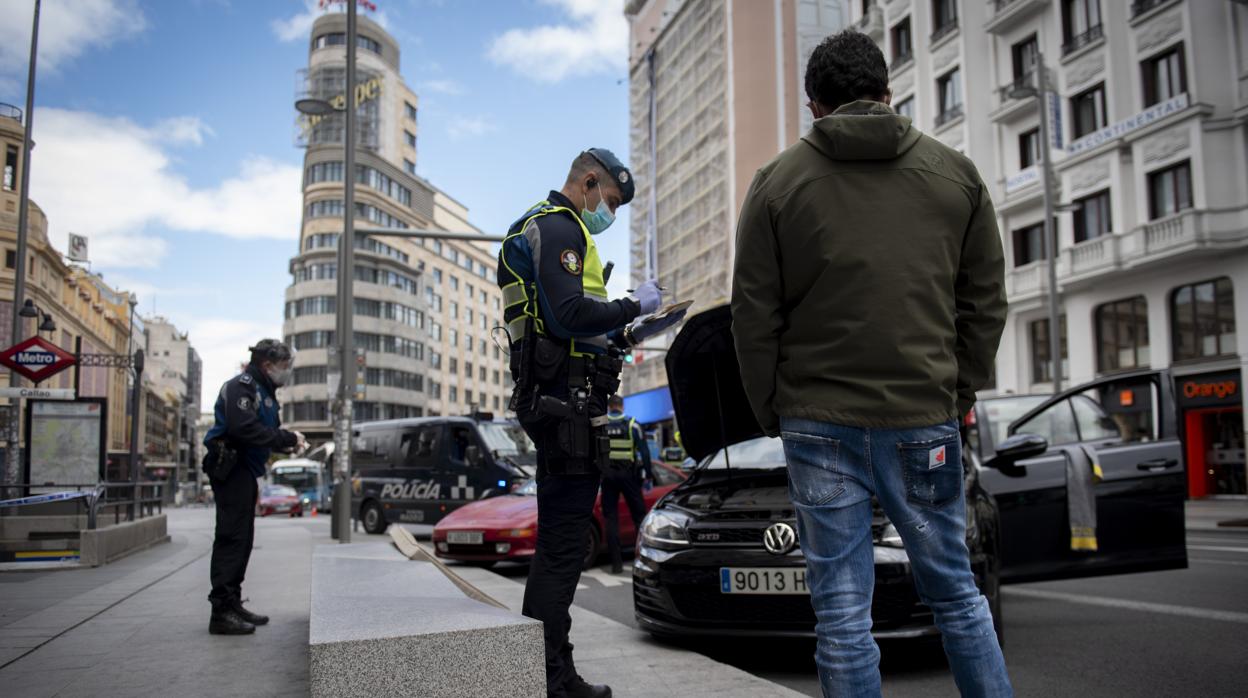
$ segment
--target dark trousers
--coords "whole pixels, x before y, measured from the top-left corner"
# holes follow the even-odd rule
[[[552,695],[562,695],[564,685],[576,675],[572,655],[573,647],[568,640],[571,623],[569,612],[586,554],[593,508],[599,486],[599,474],[575,475],[540,474],[538,480],[538,525],[536,549],[526,586],[522,613],[544,623],[544,631],[548,693]]]
[[[602,510],[606,525],[606,541],[610,560],[614,567],[622,564],[621,544],[619,533],[619,497],[623,497],[634,525],[634,530],[637,531],[646,512],[640,481],[635,470],[630,469],[626,471],[611,470],[605,473],[601,484],[602,498]]]
[[[258,493],[257,480],[245,464],[238,463],[224,480],[212,480],[216,509],[216,526],[210,568],[211,591],[208,598],[215,608],[241,598],[241,588],[253,546],[255,526],[255,510]]]

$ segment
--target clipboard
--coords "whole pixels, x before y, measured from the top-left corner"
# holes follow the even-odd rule
[[[657,322],[684,311],[693,305],[694,300],[687,300],[669,304],[640,321],[639,325],[642,326]]]

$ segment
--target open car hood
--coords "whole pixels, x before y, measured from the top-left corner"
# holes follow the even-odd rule
[[[748,403],[743,387],[734,347],[729,306],[725,304],[689,317],[669,349],[666,358],[666,367],[673,406],[684,449],[690,456],[699,461],[722,448],[764,435]]]

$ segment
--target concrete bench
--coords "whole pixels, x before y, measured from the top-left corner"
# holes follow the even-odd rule
[[[391,542],[317,546],[312,559],[310,625],[310,688],[313,696],[545,696],[542,624],[500,607],[478,592],[473,599],[437,563],[407,557],[418,552],[401,553]]]

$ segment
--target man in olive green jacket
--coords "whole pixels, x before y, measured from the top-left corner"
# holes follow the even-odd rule
[[[820,677],[826,695],[879,694],[878,651],[869,632],[873,563],[870,498],[876,496],[903,538],[921,598],[932,608],[958,685],[964,695],[1009,695],[1010,688],[987,601],[976,587],[965,542],[965,507],[958,421],[990,376],[1006,313],[1002,246],[989,193],[971,160],[924,134],[888,106],[891,97],[883,54],[868,37],[850,30],[828,38],[812,53],[806,78],[814,129],[758,172],[740,213],[732,299],[733,329],[744,386],[753,410],[766,433],[782,437],[818,624]]]

